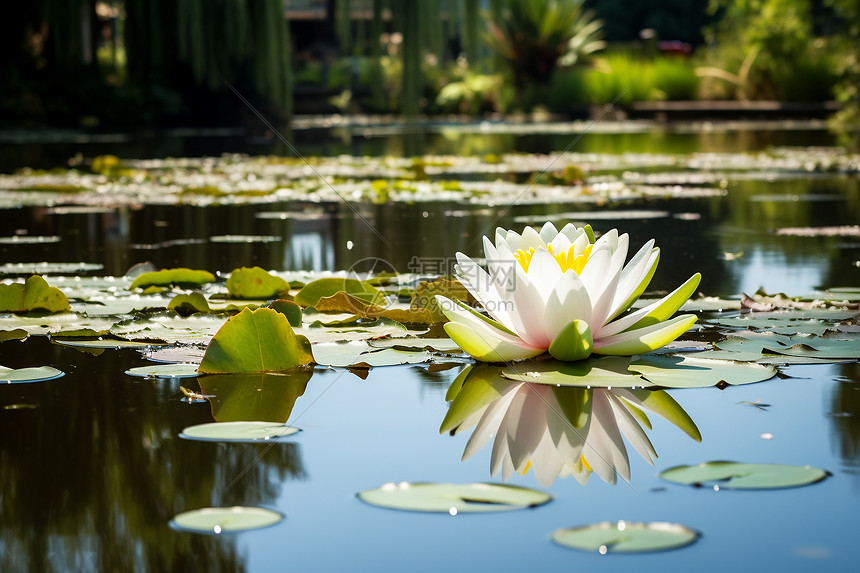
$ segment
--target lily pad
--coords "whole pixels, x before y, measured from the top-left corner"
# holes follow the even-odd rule
[[[359,367],[363,368],[407,364],[416,364],[429,361],[433,358],[428,352],[422,349],[413,350],[409,349],[399,350],[392,348],[375,348],[363,341],[354,341],[341,343],[321,343],[312,345],[312,350],[315,362],[320,365],[338,367]]]
[[[233,422],[219,422],[200,424],[187,427],[179,434],[180,438],[191,440],[219,442],[244,443],[269,442],[298,433],[299,429],[281,424],[264,421],[237,421]]]
[[[21,313],[39,310],[51,313],[68,312],[70,308],[68,298],[60,289],[50,286],[40,275],[33,275],[23,283],[16,283],[0,285],[0,312],[8,312]]]
[[[648,381],[629,371],[630,359],[626,357],[609,356],[611,357],[591,358],[574,362],[546,361],[523,361],[502,369],[501,375],[511,380],[526,382],[590,388],[634,387],[653,386]]]
[[[293,369],[287,373],[266,373],[212,374],[198,378],[202,394],[210,401],[213,418],[218,422],[259,421],[286,423],[298,398],[303,395],[313,372],[311,367]]]
[[[386,508],[410,511],[447,513],[451,514],[507,511],[535,507],[549,502],[553,497],[543,492],[527,488],[508,485],[485,483],[454,484],[450,483],[416,483],[400,482],[399,484],[389,483],[378,488],[358,493],[358,498],[369,504]]]
[[[688,356],[646,355],[631,363],[629,369],[640,374],[654,385],[670,388],[690,388],[714,386],[723,383],[731,385],[744,385],[768,380],[776,375],[776,369],[765,365],[740,363],[729,361],[704,359]]]
[[[620,521],[616,523],[604,522],[581,527],[555,530],[551,538],[554,542],[565,547],[586,551],[596,551],[602,554],[611,553],[638,553],[670,550],[686,546],[696,541],[700,535],[695,531],[679,524],[664,522],[638,523]]]
[[[278,236],[262,235],[220,235],[218,236],[211,236],[208,241],[215,243],[235,243],[239,244],[258,243],[271,243],[283,241],[283,238]]]
[[[722,350],[758,354],[774,354],[800,358],[839,360],[850,360],[860,358],[860,339],[852,338],[845,334],[845,339],[798,335],[791,336],[768,332],[740,331],[725,340],[717,342],[716,346]]]
[[[378,289],[366,282],[355,279],[334,277],[325,277],[310,282],[300,289],[294,298],[295,302],[303,306],[315,306],[321,298],[333,296],[339,292],[344,292],[357,298],[367,303],[380,304],[384,301],[382,295]]]
[[[77,263],[67,262],[38,262],[36,263],[7,263],[0,266],[0,274],[5,275],[18,275],[16,276],[38,274],[42,275],[51,274],[69,274],[100,270],[104,268],[103,264],[78,262]]]
[[[822,480],[828,476],[828,472],[814,467],[773,464],[760,464],[717,461],[704,463],[694,466],[677,466],[666,470],[658,476],[664,479],[679,484],[700,486],[711,483],[717,484],[719,488],[736,489],[778,489],[805,486]]]
[[[259,266],[251,267],[244,267],[233,270],[226,282],[226,286],[231,297],[239,299],[268,299],[277,297],[283,293],[289,291],[289,284],[282,278],[271,274]]]
[[[230,533],[263,528],[277,524],[284,519],[283,514],[265,508],[236,506],[221,508],[204,508],[180,513],[176,515],[169,525],[175,529],[199,533],[214,534]]]
[[[38,382],[56,379],[63,376],[64,372],[52,367],[47,366],[12,369],[6,367],[0,366],[0,384],[10,384]]]
[[[186,268],[174,268],[151,272],[144,273],[136,277],[130,287],[132,290],[138,288],[144,289],[154,286],[178,286],[184,288],[191,288],[214,282],[215,278],[213,274],[204,270],[194,270]]]
[[[285,316],[277,311],[267,308],[260,308],[253,311],[246,309],[226,322],[215,335],[207,348],[198,370],[202,373],[270,372],[284,371],[299,366],[311,363],[313,358],[307,338],[296,334]]]
[[[271,302],[268,307],[286,316],[291,326],[295,328],[300,328],[302,325],[302,308],[297,304],[291,300],[282,299],[278,299]]]
[[[46,244],[59,243],[61,239],[59,236],[41,236],[19,235],[15,235],[10,237],[0,237],[0,244],[10,245],[23,244]]]
[[[61,345],[78,348],[99,349],[112,349],[116,350],[123,349],[139,349],[150,348],[160,346],[167,346],[167,343],[160,341],[145,341],[127,340],[112,338],[102,338],[89,340],[85,339],[65,339],[53,337],[50,342]]]
[[[173,364],[165,364],[153,366],[137,367],[126,370],[125,374],[136,377],[159,378],[184,378],[195,377],[199,375],[197,369],[199,364],[191,363],[177,363]]]
[[[12,340],[19,340],[23,341],[29,336],[28,332],[23,329],[17,328],[10,330],[0,330],[0,342]]]

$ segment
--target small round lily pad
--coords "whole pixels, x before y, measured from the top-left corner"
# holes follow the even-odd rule
[[[284,514],[263,508],[235,506],[233,507],[218,508],[212,507],[188,511],[177,514],[169,525],[175,529],[199,533],[216,534],[237,532],[268,527],[278,523],[284,519]]]
[[[47,366],[12,369],[0,366],[0,384],[10,384],[40,382],[55,379],[63,376],[64,372],[55,368]]]
[[[717,484],[720,488],[735,489],[776,489],[805,486],[822,480],[830,474],[824,470],[808,466],[800,466],[776,464],[762,464],[716,461],[703,463],[695,466],[678,466],[670,468],[658,475],[662,478],[678,484],[700,486],[711,483]]]
[[[199,364],[193,363],[179,363],[175,364],[163,364],[154,366],[136,367],[125,371],[126,374],[138,377],[161,378],[182,378],[195,377],[199,376],[197,369]]]
[[[389,483],[378,488],[359,492],[357,497],[368,504],[386,508],[411,511],[448,513],[452,515],[459,513],[492,512],[522,509],[541,505],[550,501],[553,497],[543,492],[527,488],[502,484],[482,483],[455,484],[449,483],[418,483],[400,482],[399,484]]]
[[[663,551],[683,547],[692,543],[699,537],[699,533],[680,524],[664,522],[636,523],[620,521],[615,523],[605,522],[579,527],[556,530],[551,537],[554,542],[565,547],[586,551],[596,551],[602,554],[611,553],[637,553]]]
[[[251,442],[267,442],[298,433],[299,429],[282,424],[260,421],[242,421],[240,422],[218,422],[201,424],[187,427],[179,434],[180,438],[203,441],[228,442],[246,443]]]

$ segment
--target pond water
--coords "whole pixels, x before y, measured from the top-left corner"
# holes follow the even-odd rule
[[[425,514],[376,508],[357,499],[356,493],[394,482],[502,482],[501,475],[490,476],[492,444],[461,461],[472,431],[439,433],[449,408],[445,393],[465,367],[394,366],[371,368],[365,378],[345,369],[318,367],[309,378],[285,378],[229,404],[220,398],[187,403],[179,385],[207,394],[205,379],[144,379],[125,375],[126,369],[153,364],[134,350],[83,351],[38,337],[0,343],[0,364],[12,368],[49,364],[67,373],[54,381],[0,386],[0,567],[3,571],[130,570],[343,570],[416,571],[617,569],[643,566],[650,570],[852,570],[860,558],[856,537],[860,521],[860,369],[857,362],[783,366],[779,377],[747,386],[668,390],[701,431],[701,443],[657,415],[648,434],[658,457],[653,468],[628,444],[630,480],[610,484],[593,475],[585,486],[570,477],[541,486],[534,468],[505,482],[549,492],[554,500],[540,507],[500,513]],[[634,248],[655,237],[663,257],[648,291],[669,291],[697,270],[704,276],[699,291],[708,296],[730,297],[758,290],[802,296],[823,287],[860,287],[860,239],[853,235],[805,236],[778,233],[778,229],[850,226],[860,222],[860,189],[856,173],[808,173],[785,177],[727,180],[723,196],[631,200],[609,205],[561,203],[517,204],[447,200],[380,204],[292,202],[220,206],[136,205],[84,212],[37,205],[0,210],[0,235],[60,237],[60,242],[1,244],[2,263],[85,262],[104,266],[88,274],[121,276],[134,263],[149,261],[160,267],[184,266],[226,273],[237,267],[258,265],[275,271],[369,269],[431,274],[447,269],[455,252],[482,257],[480,237],[497,226],[519,229],[529,222],[588,222],[600,233],[616,227],[629,234]],[[760,151],[770,145],[831,144],[824,132],[730,130],[713,133],[605,133],[585,136],[578,151],[686,153]],[[302,153],[368,153],[354,140],[374,142],[373,153],[485,153],[561,151],[571,140],[570,134],[442,134],[430,131],[415,141],[366,133],[306,143]],[[702,535],[693,545],[672,551],[630,556],[572,551],[549,541],[555,529],[616,521],[682,523]],[[656,475],[670,467],[720,460],[814,466],[833,475],[805,487],[758,491],[675,485]],[[178,437],[186,426],[253,415],[269,401],[281,402],[299,433],[267,444],[200,442]],[[286,516],[272,527],[240,533],[197,534],[170,526],[176,514],[194,509],[237,505],[269,508]],[[255,236],[253,241],[219,242],[213,236]],[[279,215],[310,210],[316,215],[304,219]]]

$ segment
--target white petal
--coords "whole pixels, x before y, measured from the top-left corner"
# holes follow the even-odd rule
[[[524,228],[519,248],[525,251],[529,250],[531,248],[545,247],[546,243],[539,233],[531,226]]]
[[[528,344],[533,347],[547,349],[551,342],[543,319],[545,315],[546,301],[536,286],[532,283],[522,267],[516,266],[516,288],[512,294],[513,309],[509,313],[517,334]]]
[[[613,302],[613,317],[627,310],[626,306],[632,303],[631,297],[641,286],[644,291],[642,284],[653,271],[659,259],[659,249],[654,250],[654,240],[650,239],[634,256],[621,271],[621,279],[616,294],[616,298]]]
[[[556,283],[547,300],[544,316],[545,326],[548,337],[552,340],[556,338],[563,328],[577,318],[590,324],[592,313],[592,302],[578,275],[572,270],[567,270]]]
[[[539,249],[533,254],[527,273],[530,283],[535,286],[540,293],[544,300],[546,300],[563,274],[557,260],[547,250]]]
[[[555,237],[559,234],[557,228],[548,220],[542,227],[539,233],[545,244],[552,242]]]
[[[493,318],[509,329],[513,329],[513,324],[507,310],[509,306],[489,274],[478,264],[458,251],[457,256],[458,263],[456,271],[463,285],[472,295],[487,311]]]
[[[597,300],[602,293],[604,285],[610,280],[609,272],[611,263],[611,252],[609,246],[605,243],[601,245],[596,245],[592,250],[588,261],[580,274],[580,277],[586,288],[592,300]]]

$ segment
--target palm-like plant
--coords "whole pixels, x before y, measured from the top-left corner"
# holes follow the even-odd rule
[[[544,85],[548,83],[553,72],[560,65],[573,65],[583,63],[589,55],[604,48],[602,22],[595,19],[592,12],[584,9],[582,0],[503,0],[501,9],[490,19],[485,39],[492,49],[502,56],[512,69],[514,85],[519,91],[529,84]]]

